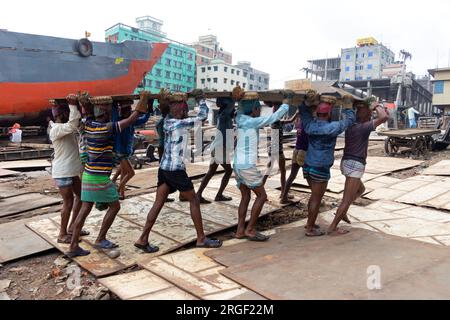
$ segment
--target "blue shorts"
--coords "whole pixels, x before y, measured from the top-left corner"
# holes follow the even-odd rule
[[[69,187],[71,187],[73,184],[73,177],[68,177],[70,178],[54,178],[55,183],[58,188]]]
[[[331,178],[330,167],[313,167],[306,164],[303,167],[303,174],[305,179],[310,179],[315,182],[328,182]]]

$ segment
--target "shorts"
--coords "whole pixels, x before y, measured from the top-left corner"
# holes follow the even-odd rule
[[[309,166],[305,163],[303,167],[303,174],[305,179],[309,179],[315,182],[327,182],[331,179],[330,167],[315,167]]]
[[[126,154],[116,153],[114,159],[114,165],[118,165],[123,160],[129,160],[130,156],[131,155]]]
[[[167,171],[160,169],[158,171],[158,187],[165,184],[169,187],[171,194],[177,191],[181,192],[185,192],[190,191],[195,189],[190,179],[187,174],[184,170],[171,171]]]
[[[263,185],[264,176],[263,175],[256,167],[251,167],[253,168],[245,169],[238,169],[234,168],[235,178],[237,182],[237,186],[239,189],[242,183],[244,185],[251,189],[254,189],[259,187]]]
[[[69,177],[67,178],[54,178],[55,183],[58,188],[69,187],[71,187],[73,184],[73,178],[75,177]]]
[[[358,161],[354,160],[342,160],[340,166],[342,174],[346,177],[361,179],[363,177],[365,170],[365,165],[362,163]]]
[[[229,154],[226,149],[223,149],[221,153],[216,153],[216,150],[212,150],[211,153],[211,157],[210,164],[220,164],[218,165],[225,164],[231,164],[230,152]]]
[[[293,152],[292,163],[293,165],[297,165],[301,167],[305,166],[304,165],[306,155],[306,151],[304,150],[299,150],[295,149]]]

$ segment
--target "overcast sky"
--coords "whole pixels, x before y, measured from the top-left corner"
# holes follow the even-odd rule
[[[18,32],[48,35],[71,38],[82,38],[86,29],[92,33],[92,40],[104,41],[104,30],[119,22],[134,26],[136,16],[150,15],[164,21],[163,31],[167,33],[169,38],[182,42],[191,43],[197,40],[198,36],[211,33],[217,35],[223,49],[233,53],[233,63],[242,60],[252,61],[253,67],[271,73],[271,88],[281,88],[286,80],[303,77],[299,70],[307,65],[307,59],[337,56],[342,48],[356,46],[356,38],[371,36],[389,46],[397,56],[401,48],[413,53],[413,58],[407,67],[418,75],[424,75],[429,68],[449,66],[450,56],[450,1],[446,0],[380,0],[376,1],[350,0],[333,1],[328,0],[295,1],[279,0],[275,1],[261,0],[194,0],[190,1],[174,0],[110,0],[106,1],[92,0],[59,1],[53,0],[25,1],[2,1],[0,12],[0,28]]]

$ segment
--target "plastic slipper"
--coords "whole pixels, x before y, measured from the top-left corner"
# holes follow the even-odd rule
[[[222,246],[222,241],[215,239],[206,238],[204,243],[200,245],[197,244],[196,247],[199,248],[218,248]]]
[[[152,245],[148,244],[146,245],[142,245],[135,243],[134,246],[139,249],[145,252],[146,253],[155,253],[159,251],[159,247]]]
[[[200,204],[211,204],[211,201],[208,200],[202,197],[200,198],[199,199]]]
[[[258,232],[256,232],[255,236],[249,237],[251,236],[246,236],[246,239],[250,241],[261,242],[269,241],[270,237]]]
[[[94,244],[94,247],[98,249],[112,249],[117,248],[120,246],[108,240],[103,240],[98,244]]]
[[[307,232],[304,234],[308,237],[317,237],[324,236],[325,234],[325,233],[318,229],[313,229],[313,231],[309,232]]]
[[[80,232],[80,236],[86,236],[90,235],[90,232],[86,230],[83,230]]]
[[[72,238],[70,234],[67,235],[63,238],[65,239],[59,239],[58,237],[57,242],[57,243],[62,244],[70,244],[71,242],[71,238]]]
[[[232,201],[232,197],[228,197],[223,195],[221,196],[216,196],[215,199],[216,202],[225,202]]]
[[[86,250],[83,249],[79,247],[76,251],[72,252],[66,252],[65,255],[69,258],[73,258],[77,257],[86,256],[90,254],[90,251]]]

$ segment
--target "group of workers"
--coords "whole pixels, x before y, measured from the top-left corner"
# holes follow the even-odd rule
[[[275,162],[279,163],[281,174],[281,204],[290,202],[289,190],[301,167],[312,191],[308,206],[307,236],[321,236],[325,234],[316,223],[321,201],[330,178],[330,169],[334,163],[334,152],[337,136],[346,131],[344,156],[341,163],[341,169],[346,178],[344,196],[333,222],[326,232],[331,235],[345,234],[349,231],[337,228],[342,219],[350,224],[347,211],[352,202],[365,192],[361,179],[364,173],[370,132],[389,118],[383,105],[354,101],[351,96],[344,97],[342,103],[344,120],[331,121],[331,112],[337,100],[333,97],[320,95],[314,91],[309,91],[294,117],[286,119],[289,108],[289,100],[266,103],[273,106],[273,113],[267,116],[261,116],[261,104],[258,94],[236,88],[230,97],[215,99],[218,108],[216,136],[211,146],[211,161],[210,166],[197,192],[186,172],[185,161],[191,129],[207,120],[209,109],[202,91],[197,89],[190,93],[200,107],[196,117],[188,117],[188,95],[184,93],[172,93],[162,90],[158,97],[161,117],[156,126],[160,138],[158,150],[160,161],[155,202],[149,212],[141,236],[135,242],[135,247],[147,253],[155,253],[160,249],[149,242],[150,233],[165,202],[175,201],[168,196],[179,190],[180,200],[189,202],[191,215],[197,234],[196,247],[219,248],[223,242],[205,236],[200,205],[210,203],[202,194],[220,165],[225,171],[215,201],[232,201],[223,193],[234,173],[241,196],[238,212],[238,226],[234,237],[254,241],[266,241],[270,238],[256,230],[257,220],[267,200],[265,184]],[[66,255],[70,257],[85,256],[91,253],[79,245],[80,237],[90,234],[83,227],[86,219],[94,207],[100,210],[107,210],[94,247],[105,250],[116,249],[119,245],[107,239],[107,234],[120,208],[120,200],[124,198],[125,185],[135,174],[128,160],[132,153],[134,127],[147,122],[153,110],[154,101],[147,92],[143,91],[136,106],[132,111],[133,100],[114,102],[111,97],[91,97],[87,94],[68,94],[65,105],[53,101],[52,113],[54,118],[49,133],[55,152],[52,164],[52,175],[63,199],[63,207],[61,213],[61,226],[57,241],[69,245]],[[283,151],[283,124],[296,122],[297,138],[290,175],[286,182],[286,163]],[[270,158],[267,172],[262,172],[257,165],[260,128],[272,126],[272,139],[269,150]],[[246,223],[252,192],[257,196],[250,210],[250,220]],[[115,164],[120,164],[112,179],[111,175]],[[372,120],[372,111],[376,111],[376,118]],[[120,183],[116,185],[119,175]]]

